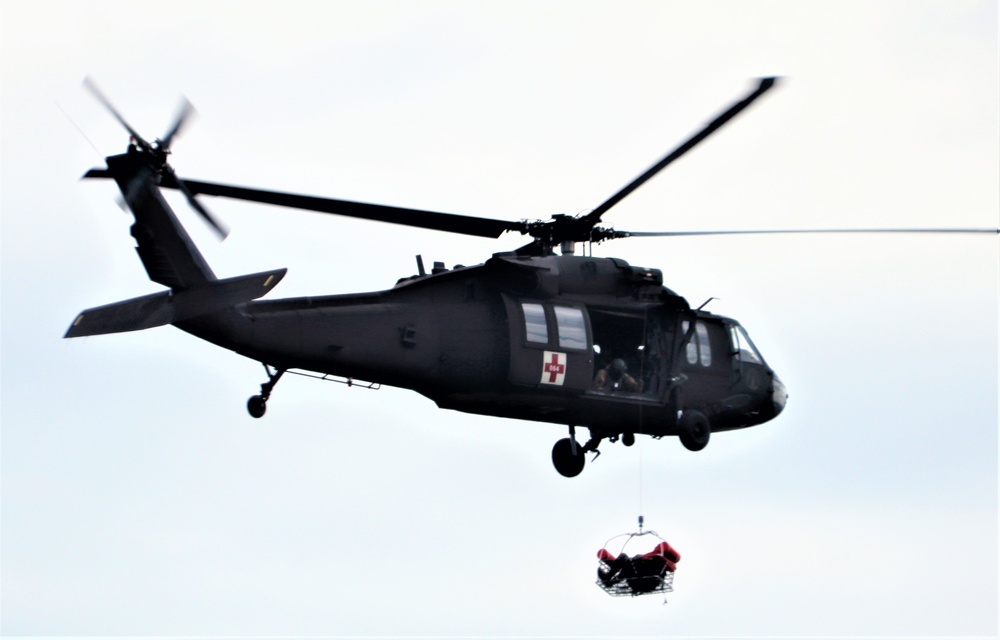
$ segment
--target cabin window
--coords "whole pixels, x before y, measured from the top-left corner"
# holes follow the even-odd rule
[[[688,340],[686,346],[686,357],[689,364],[700,364],[705,367],[710,367],[712,363],[712,356],[708,330],[707,326],[703,322],[697,321],[695,327],[695,335]],[[686,335],[690,327],[689,321],[682,321],[682,332]]]
[[[586,326],[582,309],[571,307],[555,306],[554,309],[559,339],[560,348],[582,350],[587,348],[587,339]]]
[[[549,342],[545,312],[543,305],[535,303],[522,303],[522,310],[524,316],[526,341],[533,343],[546,344]]]

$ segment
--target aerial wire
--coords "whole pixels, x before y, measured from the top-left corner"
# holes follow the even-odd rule
[[[99,155],[102,154],[100,150],[89,138],[83,130],[73,119],[65,109],[56,101],[54,101],[55,106],[60,110],[70,123],[81,135]]]

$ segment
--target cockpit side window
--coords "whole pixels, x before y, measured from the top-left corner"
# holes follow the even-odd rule
[[[708,330],[707,326],[702,321],[697,321],[695,325],[695,335],[688,340],[686,346],[686,357],[689,364],[700,364],[704,367],[710,367],[712,363],[712,356]],[[682,322],[682,333],[687,334],[691,324],[686,320]]]
[[[696,334],[699,351],[700,364],[705,367],[711,366],[712,362],[712,357],[709,339],[708,330],[705,324],[700,321],[696,323]]]
[[[692,337],[688,339],[686,346],[686,359],[689,364],[696,364],[698,361],[698,348],[696,338]],[[691,324],[687,321],[683,321],[682,326],[682,334],[687,336]]]

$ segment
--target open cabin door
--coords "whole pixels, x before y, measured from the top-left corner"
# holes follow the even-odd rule
[[[674,312],[659,304],[639,307],[589,307],[589,316],[593,337],[595,360],[595,376],[590,389],[592,394],[614,397],[664,401],[668,386],[677,321]],[[624,373],[619,372],[624,365]]]
[[[546,302],[533,299],[520,299],[504,296],[510,322],[510,359],[509,380],[515,384],[532,386],[541,389],[584,391],[590,387],[594,372],[594,361],[590,326],[585,308],[581,305]]]

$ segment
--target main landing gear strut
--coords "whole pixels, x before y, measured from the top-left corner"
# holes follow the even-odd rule
[[[602,441],[606,438],[613,443],[620,441],[629,448],[635,443],[635,434],[631,432],[624,432],[620,434],[601,434],[591,429],[591,436],[585,444],[581,445],[575,439],[575,425],[569,425],[570,437],[557,441],[552,450],[552,460],[557,472],[566,477],[575,477],[581,473],[585,465],[585,454],[589,452],[595,452],[594,459],[601,454],[598,448]]]
[[[264,362],[264,368],[267,373],[269,380],[261,385],[261,393],[248,398],[247,409],[250,415],[255,418],[262,418],[266,411],[266,403],[274,387],[285,371],[284,369],[279,369],[275,368],[273,373],[268,365]]]
[[[552,460],[557,472],[566,477],[575,477],[581,473],[585,465],[585,453],[592,451],[599,455],[598,447],[604,437],[592,434],[586,444],[580,446],[575,437],[575,426],[569,425],[570,437],[562,439],[556,442],[552,451]]]

